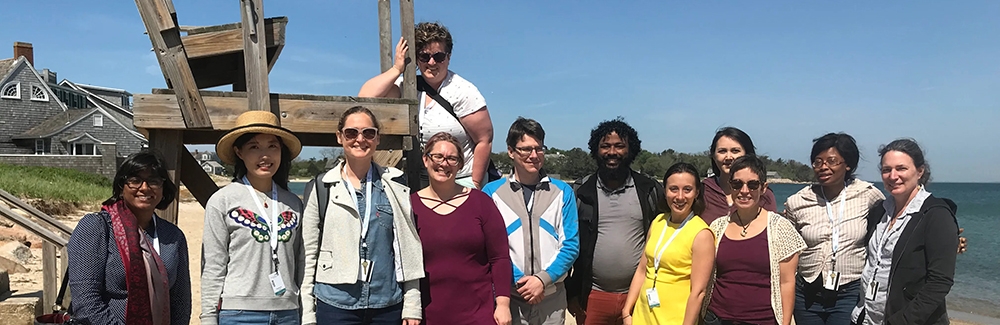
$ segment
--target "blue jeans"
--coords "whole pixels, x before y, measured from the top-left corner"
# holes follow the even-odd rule
[[[800,277],[796,278],[796,297],[793,315],[796,324],[851,325],[851,314],[860,297],[860,280],[840,285],[838,292],[834,292],[824,289],[822,285],[822,278],[817,278],[813,283],[809,283]]]
[[[318,324],[373,325],[399,325],[402,321],[402,303],[383,308],[375,309],[367,309],[351,310],[341,309],[327,304],[317,299],[316,304],[316,317]]]
[[[258,325],[296,325],[301,324],[300,312],[297,310],[265,311],[239,310],[220,310],[218,324],[223,325],[253,324]]]

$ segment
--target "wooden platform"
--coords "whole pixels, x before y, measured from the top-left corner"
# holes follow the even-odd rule
[[[243,56],[244,42],[243,38],[242,23],[230,24],[204,27],[186,28],[187,36],[180,37],[186,50],[190,67],[198,88],[201,89],[233,84],[236,90],[245,90],[244,80],[245,66]],[[268,72],[273,67],[285,44],[285,27],[288,22],[288,17],[265,18],[265,42],[267,54]]]

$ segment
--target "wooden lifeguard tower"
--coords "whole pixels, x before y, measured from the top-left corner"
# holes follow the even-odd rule
[[[241,23],[204,27],[186,27],[178,24],[177,15],[171,0],[135,0],[166,82],[166,89],[153,89],[151,94],[134,94],[134,125],[149,139],[149,146],[163,154],[172,180],[176,183],[183,183],[202,206],[218,188],[185,148],[184,144],[214,144],[234,123],[238,115],[249,110],[270,111],[279,117],[282,126],[296,133],[304,146],[337,146],[334,133],[341,114],[352,106],[363,105],[373,110],[380,123],[381,143],[379,149],[402,151],[407,159],[407,176],[411,181],[417,179],[414,173],[420,165],[418,141],[416,74],[412,68],[405,69],[402,99],[269,93],[268,73],[278,59],[285,42],[286,17],[263,18],[263,0],[240,0]],[[390,0],[378,0],[381,70],[391,69],[393,57]],[[403,37],[414,45],[414,17],[412,0],[399,0],[400,22]],[[177,223],[177,200],[169,208],[159,212],[160,217]],[[200,89],[232,85],[232,91],[204,91]],[[408,62],[413,62],[415,47],[409,47]]]

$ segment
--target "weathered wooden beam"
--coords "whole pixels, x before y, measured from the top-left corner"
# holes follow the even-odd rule
[[[245,78],[244,60],[242,51],[233,53],[223,54],[218,56],[198,58],[189,60],[191,68],[194,74],[195,81],[200,89],[204,89],[208,88],[239,83]],[[276,58],[278,47],[272,47],[267,49],[269,61]],[[234,90],[237,91],[246,91],[244,90]]]
[[[232,29],[227,29],[209,32],[195,33],[191,33],[181,38],[189,59],[209,57],[232,53],[242,53],[244,46],[242,23],[238,23],[224,26],[232,26]],[[285,27],[287,23],[287,18],[281,17],[265,19],[265,47],[270,48],[285,44]]]
[[[410,106],[416,102],[399,99],[375,99],[335,96],[290,95],[272,94],[269,104],[279,112],[282,126],[294,132],[311,133],[332,133],[343,112],[353,106],[362,105],[371,109],[381,124],[380,133],[384,135],[413,135],[416,131],[411,122],[412,118]],[[134,124],[137,128],[186,130],[178,109],[178,104],[175,96],[164,94],[134,94]],[[235,126],[236,118],[239,114],[248,111],[248,100],[244,93],[230,92],[209,92],[205,91],[202,97],[208,110],[214,130],[227,130]]]
[[[68,262],[68,251],[67,247],[63,247],[59,249],[59,263],[58,280],[61,285],[63,277],[67,276]],[[72,301],[70,287],[67,285],[62,304],[62,307],[67,308],[69,307]]]
[[[6,201],[20,209],[27,212],[36,218],[44,222],[48,225],[50,229],[54,229],[59,233],[67,238],[72,234],[73,229],[65,224],[38,210],[32,206],[22,201],[15,196],[1,189],[0,190],[0,198]]]
[[[175,184],[180,184],[180,176],[182,171],[181,154],[188,151],[183,146],[183,135],[181,131],[175,130],[150,129],[149,147],[155,150],[161,154],[165,161],[165,166],[171,181]],[[179,201],[179,197],[176,197],[167,208],[163,210],[157,210],[157,215],[165,220],[172,223],[177,224]]]
[[[385,72],[393,66],[394,52],[392,39],[391,0],[378,0],[379,37],[380,44],[379,53],[381,72]]]
[[[45,241],[51,242],[61,247],[66,246],[69,240],[27,218],[15,212],[4,206],[0,205],[0,215],[7,218],[16,224],[36,235]]]
[[[175,23],[169,28],[163,23],[164,17],[172,17],[164,0],[134,0],[144,23],[160,65],[169,87],[176,89],[180,108],[186,127],[191,128],[211,128],[211,123],[199,94],[180,36],[180,32]]]
[[[204,207],[209,199],[219,188],[208,174],[204,170],[192,154],[188,151],[184,150],[181,154],[181,169],[184,171],[181,174],[181,181],[200,204]]]
[[[264,21],[263,16],[263,0],[241,0],[241,15],[243,38],[244,45],[243,49],[249,110],[273,111],[276,115],[280,113],[270,107],[268,78],[267,77],[267,68]]]
[[[325,130],[315,130],[311,132],[295,132],[303,146],[336,147],[340,146],[336,141],[334,130],[328,128]],[[223,130],[187,130],[183,131],[185,144],[215,144],[227,132]],[[384,134],[380,136],[380,143],[377,150],[399,150],[403,148],[404,138],[410,136],[396,135],[388,135]]]
[[[410,62],[416,63],[415,58],[416,45],[415,40],[414,5],[412,0],[399,0],[400,6],[400,23],[403,39],[404,37],[409,45],[406,56]],[[412,65],[406,65],[403,72],[404,79],[402,85],[402,98],[409,99],[417,99],[416,82],[416,72]]]
[[[43,305],[45,310],[49,310],[54,304],[54,302],[58,293],[57,272],[59,272],[56,253],[57,247],[53,244],[47,241],[43,241],[42,246],[43,294]]]

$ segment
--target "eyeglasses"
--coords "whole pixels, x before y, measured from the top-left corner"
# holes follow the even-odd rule
[[[152,177],[144,179],[137,177],[130,177],[125,180],[125,185],[131,189],[135,190],[139,189],[144,182],[149,189],[161,189],[165,181],[163,178],[157,177]]]
[[[446,156],[442,154],[436,153],[429,153],[424,155],[432,160],[431,161],[437,164],[442,164],[446,161],[449,165],[457,165],[459,161],[459,157],[455,156]]]
[[[418,61],[425,63],[429,62],[432,57],[436,62],[442,62],[446,60],[448,53],[444,52],[438,52],[433,54],[424,52],[421,52],[416,55]]]
[[[815,170],[821,168],[824,164],[830,168],[838,166],[844,163],[844,161],[838,159],[833,157],[829,157],[824,160],[820,158],[818,158],[812,162],[812,166]]]
[[[540,155],[544,154],[547,149],[547,146],[538,146],[534,147],[514,147],[515,151],[520,155],[523,156],[527,156],[534,152],[539,155]]]
[[[746,185],[748,189],[752,191],[757,189],[761,187],[762,182],[758,180],[752,180],[744,183],[744,181],[740,180],[730,180],[730,185],[733,190],[740,190]]]
[[[346,139],[356,139],[360,133],[366,140],[374,140],[378,133],[378,129],[373,127],[369,127],[358,130],[358,128],[345,128],[341,131],[343,135]]]

